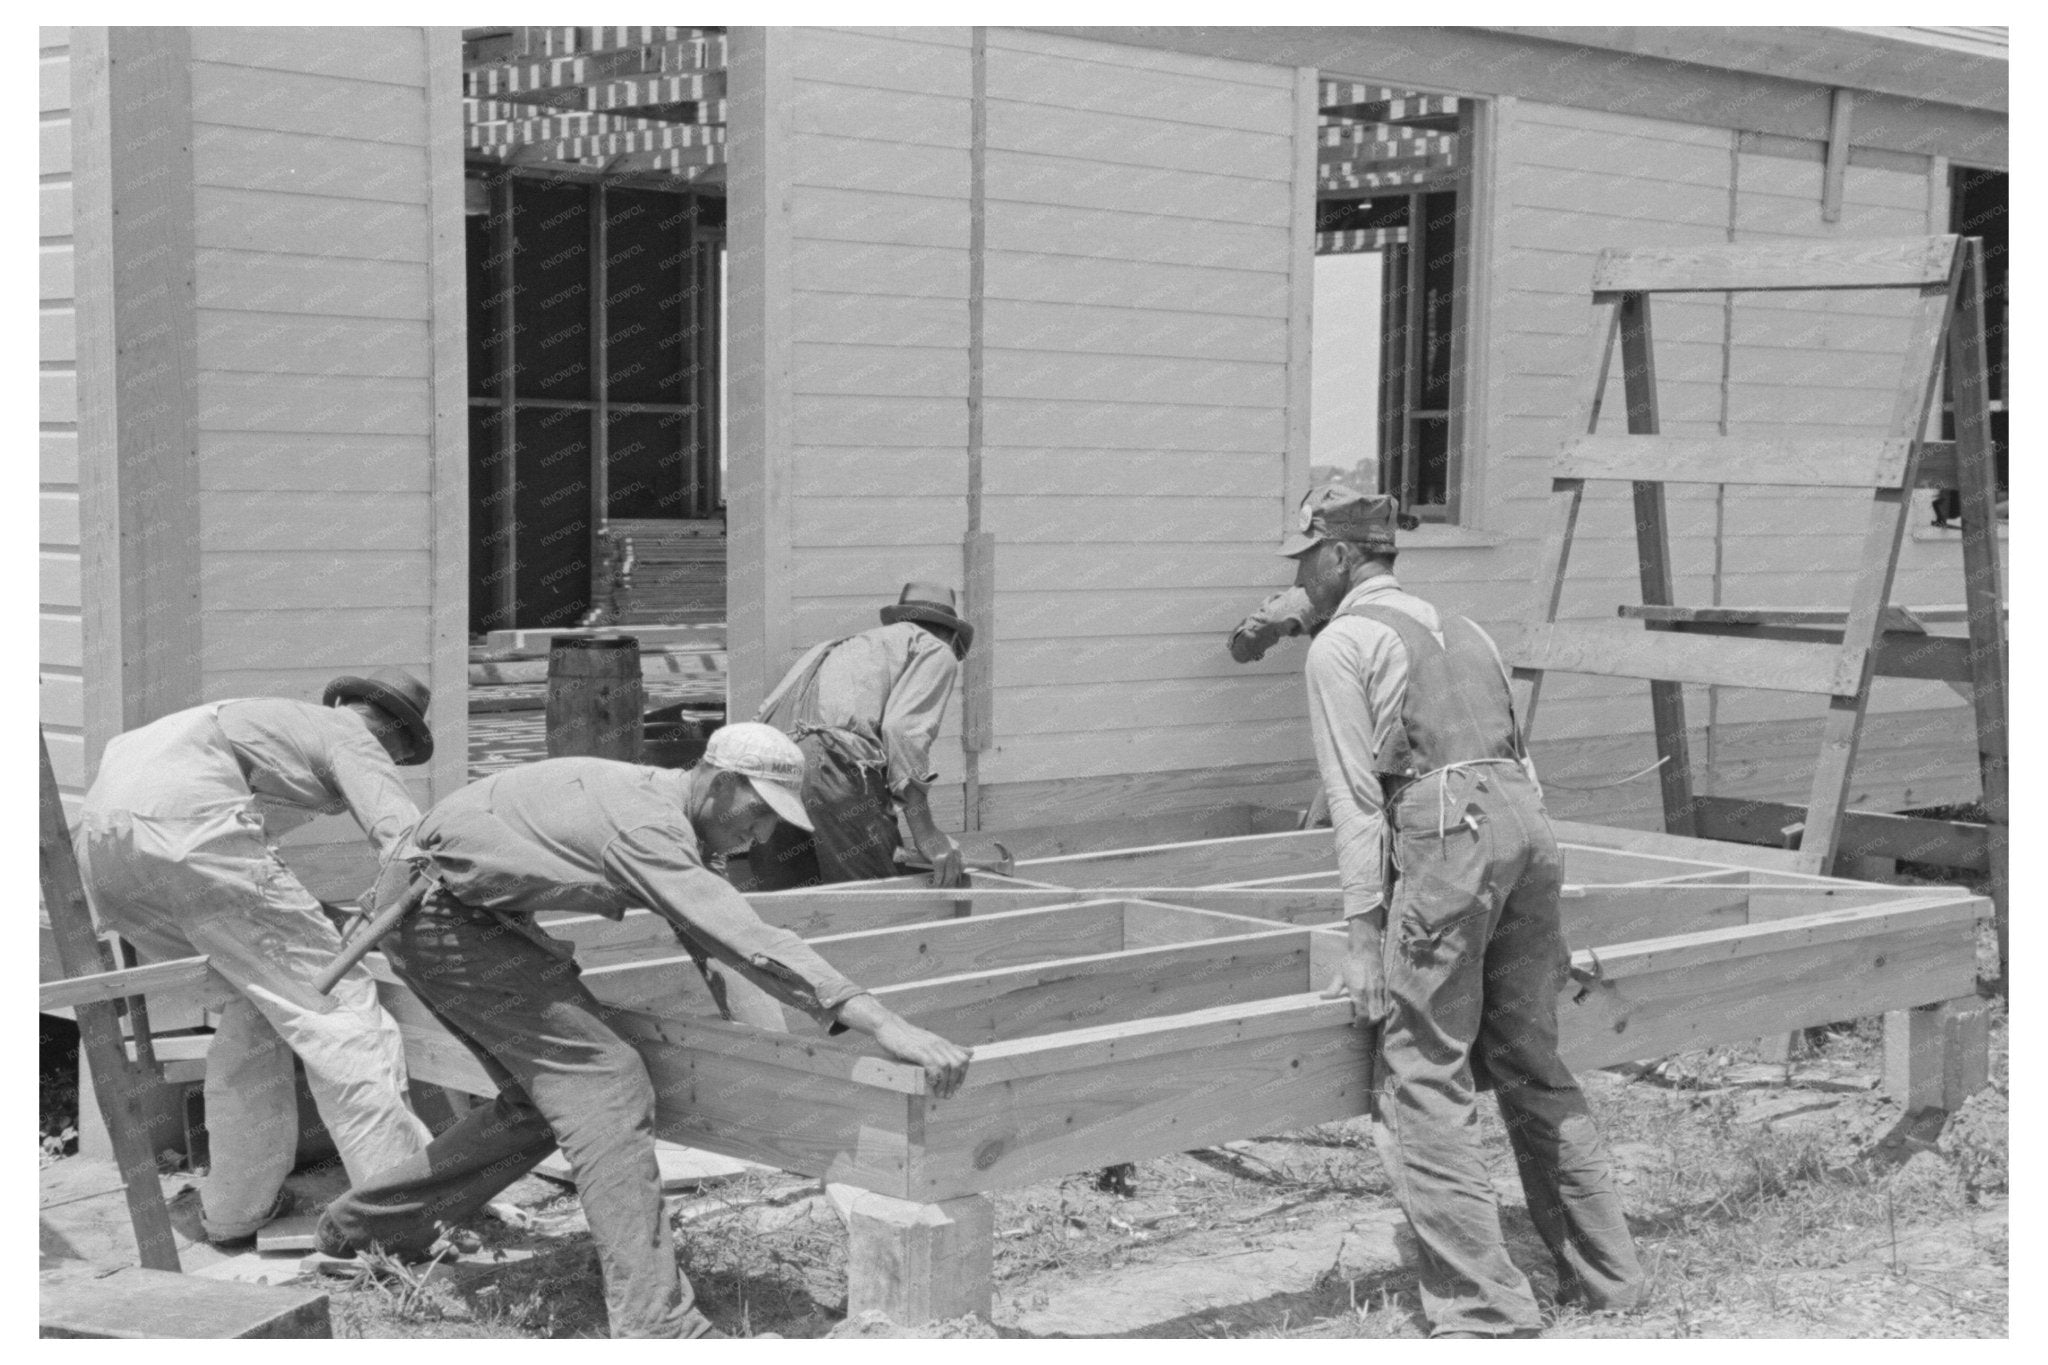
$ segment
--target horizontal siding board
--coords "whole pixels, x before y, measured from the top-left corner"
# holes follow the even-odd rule
[[[71,63],[68,53],[43,54],[38,61],[38,110],[44,113],[68,110],[71,106]]]
[[[73,170],[72,123],[68,117],[48,117],[38,126],[38,170],[42,176],[69,175]]]
[[[1000,739],[994,750],[982,756],[981,775],[986,782],[1028,781],[1053,777],[1080,778],[1192,768],[1275,763],[1309,758],[1307,729],[1297,719],[1225,726],[1213,722],[1187,727],[1156,727],[1099,733],[1087,732]]]
[[[1238,410],[1284,408],[1286,371],[1281,365],[1152,357],[1115,357],[1088,353],[1065,355],[1050,351],[1004,351],[986,356],[984,390],[991,399],[1033,399],[1172,404],[1208,407],[1220,396],[1228,396]]]
[[[1201,299],[1204,312],[1232,316],[1284,318],[1288,312],[1286,275],[1251,269],[1223,269],[1017,252],[990,252],[985,266],[987,297],[1037,302],[1097,304],[1116,303],[1139,308],[1167,308]]]
[[[795,186],[880,191],[934,197],[965,197],[970,175],[969,153],[965,150],[812,133],[795,136],[788,141],[788,175]]]
[[[935,252],[927,248],[868,243],[806,242],[796,258],[791,278],[796,289],[825,293],[836,292],[966,300],[969,266],[967,252]]]
[[[57,424],[71,424],[77,422],[77,376],[74,370],[39,372],[39,420],[44,423]]]
[[[425,204],[427,155],[423,145],[405,145],[196,123],[193,128],[193,165],[196,184],[278,193],[300,193],[399,203]]]
[[[84,729],[84,684],[81,676],[44,673],[39,676],[39,718],[43,723],[58,725],[80,730]]]
[[[1727,130],[1677,121],[1646,118],[1641,116],[1547,104],[1526,100],[1518,103],[1516,114],[1518,133],[1525,142],[1543,136],[1535,130],[1553,130],[1557,133],[1602,133],[1622,137],[1642,137],[1684,146],[1727,149]]]
[[[1179,308],[1148,309],[1102,304],[1037,302],[1012,299],[990,299],[985,304],[985,341],[991,355],[1008,350],[1063,350],[1068,352],[1137,357],[1165,356],[1285,364],[1287,332],[1284,317],[1225,317],[1178,300]]]
[[[38,256],[39,296],[43,301],[68,300],[74,296],[74,255],[72,246],[68,242],[61,244],[45,244],[39,247]]]
[[[969,97],[867,87],[851,84],[815,70],[797,77],[790,113],[794,133],[842,136],[852,130],[892,144],[967,149],[970,143],[972,105]]]
[[[890,397],[939,397],[966,400],[968,384],[966,355],[955,348],[798,343],[794,346],[790,381],[793,392],[808,394],[845,394]]]
[[[987,403],[986,428],[989,439],[1010,443],[1030,442],[1049,448],[1072,448],[1271,452],[1276,458],[1283,447],[1284,412],[1277,410],[1242,410],[1225,406],[1198,407],[1190,404],[1059,402],[992,398]]]
[[[1112,162],[1079,160],[1052,152],[1030,153],[992,147],[987,154],[986,178],[988,203],[1019,202],[1156,214],[1182,220],[1204,220],[1286,227],[1292,219],[1291,187],[1284,182],[1257,181],[1184,169],[1142,168]]]
[[[1131,57],[1152,55],[1130,47],[998,30],[989,35],[988,97],[1017,104],[1044,104],[1062,108],[1290,137],[1294,112],[1291,87],[1274,67],[1248,63],[1221,65],[1175,63],[1176,69],[1149,69]]]
[[[1291,565],[1284,574],[1272,545],[1253,546],[1194,542],[1086,543],[1082,546],[1062,541],[1000,540],[995,551],[1004,592],[1116,593],[1129,590],[1198,588],[1214,593],[1215,605],[1185,629],[1228,628],[1291,576]],[[893,594],[902,582],[920,577],[903,566],[908,557],[957,578],[961,552],[958,544],[933,541],[923,545],[853,546],[812,549],[791,572],[798,596],[821,598],[859,597],[882,591]]]
[[[39,481],[45,484],[77,484],[79,480],[78,437],[76,431],[44,431],[39,434]]]
[[[332,376],[229,373],[215,370],[200,373],[198,391],[198,424],[205,431],[261,431],[352,434],[425,435],[429,432],[431,395],[425,382]]]
[[[81,618],[75,613],[46,609],[39,613],[39,656],[43,664],[80,669],[83,664],[83,635]]]
[[[202,633],[209,674],[313,668],[325,670],[358,669],[387,666],[420,667],[429,656],[428,623],[423,613],[397,613],[376,607],[351,609],[311,608],[296,610],[209,610],[202,614]]]
[[[52,546],[76,546],[81,544],[80,529],[80,499],[76,491],[47,491],[40,494],[39,538],[40,544]]]
[[[366,202],[345,197],[308,194],[279,194],[267,191],[202,185],[195,187],[195,245],[199,247],[336,259],[423,263],[428,259],[427,211],[423,203]]]
[[[790,60],[799,80],[809,77],[868,88],[969,98],[973,92],[969,53],[960,46],[915,40],[919,34],[856,33],[833,29],[798,27],[790,31]]]
[[[206,555],[201,568],[201,604],[204,611],[285,610],[304,608],[424,608],[430,604],[431,564],[426,552],[288,551],[232,552],[215,550]]]
[[[193,117],[196,123],[326,138],[339,135],[348,139],[415,148],[426,145],[426,101],[420,88],[334,75],[226,64],[203,60],[194,62],[191,70]]]
[[[797,548],[905,543],[914,545],[939,540],[956,543],[966,530],[966,502],[963,492],[951,495],[882,497],[840,496],[829,498],[797,498],[792,500],[790,543]],[[806,638],[800,629],[794,638]]]
[[[387,83],[418,90],[425,87],[425,30],[415,27],[265,27],[207,26],[193,29],[192,54],[195,61],[245,66],[269,72],[299,72],[377,83]]]
[[[235,308],[266,312],[289,311],[336,316],[426,319],[430,316],[430,290],[425,262],[336,259],[274,251],[202,248],[196,252],[197,303],[200,308]]]
[[[43,552],[38,555],[39,577],[39,602],[44,605],[79,610],[83,606],[81,561],[78,552]]]
[[[427,550],[431,548],[430,504],[424,496],[403,493],[273,492],[208,492],[201,499],[200,532],[203,551]]]
[[[82,792],[86,785],[86,772],[84,738],[82,734],[54,728],[54,722],[43,726],[43,738],[48,748],[53,774],[61,788]]]
[[[372,435],[327,433],[200,432],[198,443],[199,486],[205,491],[294,492],[427,492],[432,486],[431,452],[424,435]]]
[[[964,355],[968,335],[965,299],[893,297],[852,293],[823,293],[794,288],[790,308],[792,340],[797,343],[840,343],[885,346],[951,348]]]
[[[75,362],[77,358],[76,343],[76,317],[74,308],[43,309],[39,314],[38,347],[39,360],[45,364],[56,362]]]
[[[196,352],[201,368],[242,373],[330,377],[427,379],[429,370],[428,324],[420,319],[345,318],[247,310],[199,309],[196,327]]]
[[[1151,214],[1005,202],[993,208],[988,217],[988,249],[1234,269],[1264,269],[1267,273],[1285,274],[1288,232],[1283,227],[1209,221],[1184,221]]]
[[[833,440],[853,445],[935,446],[965,448],[967,416],[964,403],[945,399],[858,397],[796,394],[792,400],[793,430],[798,433],[830,433]]]
[[[990,98],[987,113],[988,148],[1151,169],[1203,172],[1254,181],[1289,181],[1293,172],[1292,139],[1286,132],[1264,133],[1191,125],[1181,122],[1035,104],[1028,105]]]
[[[73,187],[69,182],[43,183],[38,188],[38,216],[39,236],[47,240],[71,237],[73,227]]]
[[[791,208],[791,236],[797,241],[845,241],[932,248],[968,249],[970,207],[960,199],[863,189],[854,190],[813,188],[795,200]]]

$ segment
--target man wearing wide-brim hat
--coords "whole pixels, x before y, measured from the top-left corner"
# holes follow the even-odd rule
[[[896,603],[880,608],[880,627],[815,646],[793,666],[759,709],[757,717],[794,737],[807,758],[804,800],[816,826],[814,834],[785,828],[749,858],[756,885],[768,890],[897,875],[898,808],[919,854],[931,864],[934,885],[956,885],[963,865],[957,841],[937,828],[928,806],[932,744],[975,633],[959,615],[953,588],[910,582]]]
[[[1394,574],[1396,501],[1331,484],[1303,505],[1301,531],[1283,546],[1313,612],[1328,621],[1309,648],[1305,669],[1313,746],[1334,826],[1350,947],[1331,997],[1351,996],[1361,1024],[1377,1028],[1374,1136],[1419,1245],[1422,1303],[1436,1336],[1535,1336],[1542,1322],[1526,1276],[1509,1258],[1473,1114],[1478,1089],[1494,1089],[1517,1161],[1530,1213],[1556,1264],[1560,1299],[1604,1310],[1637,1306],[1644,1278],[1588,1105],[1557,1051],[1557,1000],[1570,964],[1560,929],[1561,858],[1513,710],[1510,684],[1492,640],[1470,619],[1446,615],[1402,589]]]
[[[406,1075],[400,1031],[380,1006],[369,971],[359,966],[322,997],[311,983],[343,946],[333,922],[273,850],[277,837],[317,815],[349,813],[384,862],[401,849],[421,817],[396,768],[424,763],[433,752],[428,687],[402,669],[383,669],[330,682],[321,705],[281,697],[219,701],[170,714],[109,741],[85,798],[76,841],[87,896],[102,926],[122,933],[147,962],[207,955],[211,1001],[220,1018],[207,1059],[205,1087],[211,1166],[201,1188],[202,1224],[210,1241],[243,1242],[286,1208],[283,1184],[299,1142],[293,1055],[303,1063],[316,1105],[351,1174],[365,1174],[421,1151],[429,1134],[404,1103]]]

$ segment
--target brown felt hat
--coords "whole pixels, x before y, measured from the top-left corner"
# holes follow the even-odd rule
[[[886,625],[908,620],[947,627],[954,632],[953,646],[956,657],[964,659],[972,645],[974,628],[957,614],[956,593],[949,587],[915,582],[906,584],[897,603],[880,609],[880,620]]]
[[[407,671],[399,668],[379,668],[366,677],[342,676],[329,683],[323,695],[323,705],[331,707],[343,701],[358,700],[369,702],[390,715],[405,735],[411,746],[406,756],[398,761],[401,766],[414,766],[427,762],[434,750],[433,736],[426,720],[431,694],[427,685]]]

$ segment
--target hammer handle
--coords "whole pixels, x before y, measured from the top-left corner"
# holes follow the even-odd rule
[[[322,994],[331,994],[333,987],[379,943],[400,921],[419,907],[433,884],[425,878],[416,878],[409,885],[406,893],[389,906],[377,912],[361,930],[345,944],[342,950],[315,980],[315,989]]]

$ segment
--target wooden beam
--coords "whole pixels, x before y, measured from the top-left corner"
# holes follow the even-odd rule
[[[1659,831],[1635,830],[1553,818],[1552,827],[1568,860],[1574,847],[1651,854],[1671,858],[1695,860],[1713,866],[1790,873],[1797,869],[1796,856],[1778,849],[1757,848],[1700,837],[1675,836]]]
[[[1758,440],[1735,437],[1630,436],[1581,436],[1568,441],[1553,470],[1557,478],[1617,479],[1708,484],[1728,483],[1767,486],[1870,488],[1899,485],[1907,464],[1910,442],[1880,439]]]
[[[1527,627],[1515,656],[1518,667],[1621,677],[1827,695],[1856,694],[1863,652],[1823,645],[1769,640],[1732,643],[1668,634],[1632,634],[1587,624],[1554,622]]]
[[[1822,221],[1829,223],[1839,222],[1841,216],[1844,185],[1849,153],[1850,121],[1855,98],[1854,90],[1838,87],[1832,90],[1821,204]]]
[[[1769,606],[1749,607],[1621,604],[1616,613],[1625,618],[1652,621],[1798,627],[1831,627],[1838,630],[1846,623],[1846,610]],[[1960,606],[1912,606],[1886,605],[1880,619],[1884,631],[1912,633],[1930,624],[1957,624],[1965,621],[1967,608]]]
[[[1018,864],[1018,874],[1029,879],[1079,886],[1222,886],[1267,875],[1296,874],[1308,870],[1333,870],[1336,865],[1334,845],[1328,832],[1314,830],[1211,840],[1029,860]]]
[[[1845,811],[1836,851],[1845,856],[1894,858],[1976,872],[1988,871],[1988,831],[1985,825],[1863,811]],[[1699,798],[1700,828],[1705,837],[1782,847],[1798,840],[1806,818],[1806,808],[1796,805],[1717,796]]]
[[[164,992],[195,989],[204,983],[209,961],[201,956],[42,981],[39,990],[39,1011],[45,1013],[89,1003],[114,1001],[133,996]]]
[[[1812,243],[1779,242],[1676,248],[1608,248],[1595,265],[1593,291],[1704,292],[1735,290],[1813,290],[1927,286],[1947,283],[1956,246],[1954,236],[1893,239],[1858,239]]]

